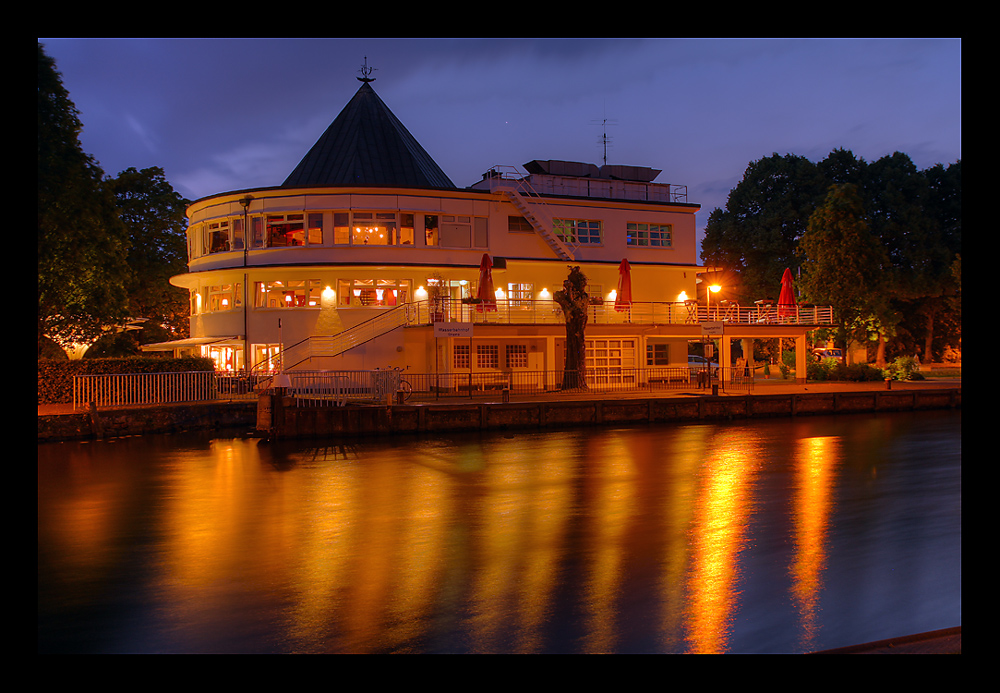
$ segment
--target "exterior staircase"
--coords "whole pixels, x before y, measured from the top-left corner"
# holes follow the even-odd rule
[[[382,313],[353,327],[334,335],[321,335],[311,336],[285,349],[282,358],[282,370],[290,370],[313,358],[337,356],[353,348],[377,338],[407,324],[412,324],[416,319],[419,304],[405,304]]]
[[[495,173],[490,179],[490,191],[505,194],[559,258],[571,261],[575,260],[575,249],[555,234],[552,219],[543,200],[527,181],[527,174],[521,172],[516,167],[504,166],[494,166],[491,170]]]

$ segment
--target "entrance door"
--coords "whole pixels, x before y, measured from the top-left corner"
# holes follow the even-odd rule
[[[610,388],[635,385],[636,379],[637,338],[599,338],[586,340],[586,358],[588,386],[599,388],[603,387]]]

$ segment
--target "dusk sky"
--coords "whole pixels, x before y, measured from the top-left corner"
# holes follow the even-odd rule
[[[818,161],[841,147],[870,162],[896,151],[907,153],[920,169],[961,159],[961,41],[957,39],[65,39],[40,39],[55,62],[83,123],[82,145],[110,177],[129,167],[161,166],[174,189],[191,200],[227,191],[280,185],[359,88],[362,64],[375,68],[373,88],[458,187],[472,185],[493,165],[521,165],[533,159],[558,159],[603,164],[602,121],[608,119],[608,163],[661,168],[657,182],[688,186],[689,201],[702,205],[698,217],[699,238],[711,210],[722,206],[752,160],[787,152]]]

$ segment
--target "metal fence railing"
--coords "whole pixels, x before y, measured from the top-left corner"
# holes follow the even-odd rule
[[[573,371],[506,371],[411,373],[394,369],[370,371],[315,371],[290,373],[290,393],[295,399],[297,406],[322,406],[341,405],[349,401],[389,401],[424,402],[454,398],[496,397],[501,394],[528,397],[558,393],[599,395],[616,393],[651,394],[668,391],[714,391],[732,394],[753,392],[753,375],[743,368],[716,368],[712,370],[698,370],[682,367],[588,369],[583,376],[584,386],[580,386],[580,374]]]
[[[591,368],[582,374],[575,371],[475,371],[428,373],[411,373],[397,369],[341,371],[288,371],[289,391],[298,406],[342,406],[350,401],[365,402],[408,401],[429,401],[460,397],[470,398],[496,396],[501,393],[525,397],[549,394],[654,393],[673,390],[706,391],[716,388],[723,393],[750,393],[753,389],[753,375],[743,368],[714,368],[710,371],[681,367]],[[73,378],[73,404],[76,409],[86,408],[91,402],[102,408],[161,404],[254,399],[273,384],[273,375],[243,376],[210,371],[197,372],[82,375]]]

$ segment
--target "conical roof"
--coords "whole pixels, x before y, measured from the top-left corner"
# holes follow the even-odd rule
[[[351,100],[283,183],[281,187],[374,185],[385,186],[455,188],[452,182],[384,103],[366,80]]]

